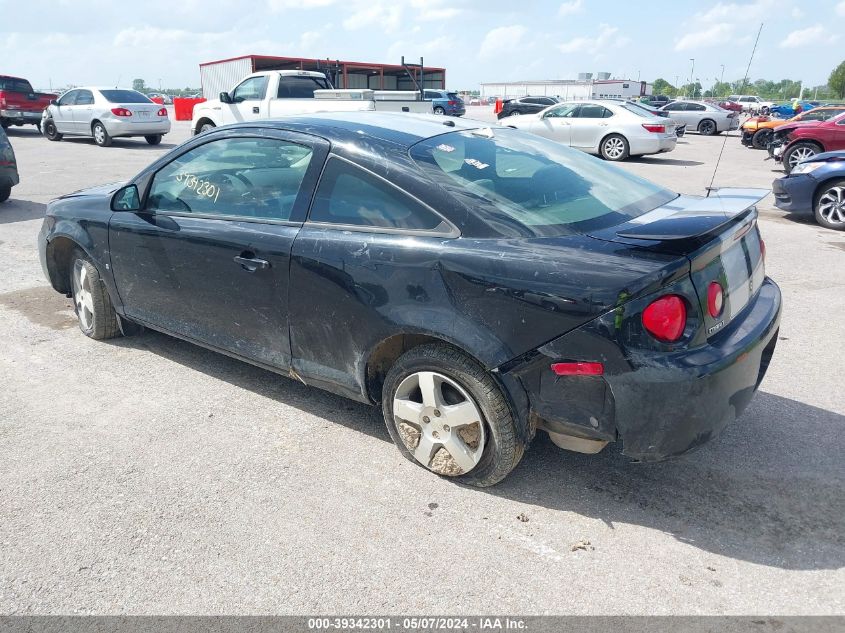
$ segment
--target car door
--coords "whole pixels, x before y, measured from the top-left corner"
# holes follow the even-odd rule
[[[663,110],[671,113],[670,117],[674,120],[686,125],[693,127],[697,125],[697,120],[693,116],[691,119],[691,113],[687,112],[687,102],[674,102],[676,103],[671,103],[664,107]]]
[[[74,133],[92,135],[91,129],[92,113],[94,106],[94,96],[91,90],[81,89],[78,92],[75,103],[72,109],[73,123],[72,128]]]
[[[309,384],[314,384],[358,398],[362,396],[363,359],[377,342],[394,333],[390,324],[405,311],[425,311],[434,299],[428,296],[446,239],[457,236],[457,231],[432,209],[381,177],[338,156],[332,155],[327,162],[314,198],[309,218],[295,239],[292,255],[290,280],[291,342],[294,371]],[[393,173],[402,172],[398,165]]]
[[[534,133],[567,145],[571,145],[571,125],[577,114],[580,107],[578,104],[562,104],[544,112],[542,116],[536,120],[531,122],[530,131]]]
[[[229,104],[221,104],[221,113],[224,124],[256,120],[262,117],[261,109],[264,105],[269,76],[265,75],[247,78],[234,89],[231,95],[233,103]]]
[[[571,119],[570,132],[570,146],[584,149],[597,149],[600,139],[606,134],[610,117],[614,116],[610,110],[599,104],[582,104],[575,116]]]
[[[140,212],[114,212],[109,227],[111,261],[116,288],[127,316],[151,326],[273,368],[288,368],[291,360],[288,327],[288,276],[291,245],[305,217],[314,186],[328,150],[327,142],[307,135],[262,130],[253,134],[245,131],[193,145],[174,158],[169,157],[139,180],[141,189],[146,190]]]
[[[73,109],[79,90],[70,90],[61,96],[57,101],[57,105],[51,107],[51,115],[56,128],[59,133],[73,133],[74,129],[73,113]]]

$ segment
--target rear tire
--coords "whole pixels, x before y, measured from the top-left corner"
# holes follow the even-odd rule
[[[611,134],[602,140],[600,146],[600,152],[602,157],[606,160],[615,162],[624,160],[628,158],[630,149],[628,141],[622,135],[616,134]]]
[[[411,349],[398,359],[386,376],[382,393],[382,408],[388,432],[402,454],[410,461],[442,476],[453,478],[459,482],[481,487],[491,486],[499,482],[515,468],[524,453],[525,446],[519,438],[508,401],[498,385],[488,372],[476,361],[462,352],[444,344],[428,344]]]
[[[12,189],[11,185],[0,185],[0,203],[2,203],[9,199],[11,193],[11,189]]]
[[[773,130],[769,129],[760,129],[755,132],[751,140],[751,145],[756,149],[766,149],[773,137]]]
[[[154,146],[160,144],[164,135],[158,134],[156,135],[145,135],[145,139],[147,143]]]
[[[73,256],[73,260],[70,272],[70,286],[72,290],[75,311],[77,315],[80,329],[87,336],[96,340],[102,340],[117,337],[120,333],[118,318],[109,295],[96,268],[81,251],[76,251]]]
[[[445,115],[445,109],[442,107],[438,106],[433,109],[433,113],[436,115]]]
[[[92,126],[92,134],[96,144],[101,147],[109,147],[112,143],[112,139],[103,124],[99,121],[95,121]]]
[[[845,179],[839,179],[825,184],[819,191],[815,198],[814,205],[814,215],[818,224],[826,228],[841,231],[845,230]]]
[[[46,138],[51,141],[62,141],[63,135],[58,132],[54,122],[52,119],[48,119],[44,124],[43,129],[43,133]]]
[[[717,126],[715,122],[711,119],[705,119],[700,121],[698,125],[698,132],[702,135],[707,136],[711,136],[717,134]]]

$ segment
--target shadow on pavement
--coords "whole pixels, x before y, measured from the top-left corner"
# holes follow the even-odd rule
[[[0,224],[10,223],[40,219],[44,217],[46,210],[46,204],[15,199],[15,190],[13,187],[12,192],[12,197],[4,203],[0,203]]]
[[[666,158],[655,156],[638,156],[634,157],[630,157],[627,161],[640,164],[664,165],[685,166],[698,166],[704,164],[703,162],[697,161],[678,159]]]

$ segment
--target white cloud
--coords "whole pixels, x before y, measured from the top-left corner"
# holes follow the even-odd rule
[[[498,57],[507,52],[515,52],[520,48],[522,41],[528,30],[525,26],[519,25],[511,25],[513,26],[500,27],[490,30],[485,36],[480,47],[478,56],[482,59],[492,59]]]
[[[445,0],[411,0],[410,4],[416,11],[415,20],[426,21],[436,21],[452,19],[463,13],[462,9],[452,6],[446,6]]]
[[[726,43],[730,41],[734,38],[735,28],[734,24],[724,23],[717,23],[698,31],[691,32],[684,35],[677,41],[674,47],[676,51],[680,51],[718,46]]]
[[[838,35],[829,33],[822,25],[817,24],[810,27],[790,32],[780,44],[780,48],[797,48],[807,46],[833,43],[839,39]]]
[[[564,16],[580,12],[583,8],[583,0],[571,0],[562,3],[558,10],[558,16]]]
[[[835,9],[837,14],[842,17],[845,17],[845,0],[843,0],[836,5],[836,9]]]
[[[802,10],[798,7],[794,7],[791,12],[791,15],[793,19],[800,19],[804,17],[804,11]]]
[[[754,2],[748,3],[729,3],[719,2],[706,12],[696,14],[695,18],[700,21],[705,22],[712,22],[716,21],[721,22],[737,22],[746,21],[749,16],[755,16],[760,15],[774,8],[775,4],[775,0],[755,0]]]
[[[561,44],[557,48],[563,53],[588,53],[594,55],[598,54],[610,48],[619,48],[629,43],[630,39],[624,36],[618,35],[619,31],[618,27],[614,27],[606,24],[600,24],[598,34],[594,37],[581,36]]]
[[[394,31],[400,28],[402,21],[402,6],[398,4],[389,4],[385,2],[370,2],[365,4],[363,2],[355,6],[355,10],[343,21],[343,27],[347,30],[357,30],[369,27],[380,27],[385,31]]]
[[[292,9],[313,9],[325,7],[335,4],[336,0],[267,0],[267,7],[271,12],[276,13]]]

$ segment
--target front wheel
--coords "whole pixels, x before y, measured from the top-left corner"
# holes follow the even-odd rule
[[[786,151],[783,157],[783,164],[787,175],[802,161],[810,158],[819,153],[819,149],[816,145],[809,143],[797,143]]]
[[[818,193],[814,209],[814,214],[817,222],[822,226],[836,230],[845,230],[845,180],[841,179],[826,184]]]
[[[485,369],[469,356],[445,344],[429,344],[412,349],[399,358],[387,374],[383,388],[382,406],[387,429],[402,454],[411,461],[442,476],[452,477],[463,483],[484,487],[497,483],[515,468],[523,454],[525,446],[519,438],[509,404],[497,383]]]
[[[717,130],[716,124],[713,120],[709,119],[704,119],[699,123],[698,127],[698,131],[701,135],[710,136],[716,134]]]
[[[752,137],[751,142],[752,146],[756,149],[766,149],[773,137],[773,131],[770,129],[761,129],[756,131]]]
[[[77,315],[80,328],[85,335],[96,340],[101,340],[116,337],[120,332],[118,318],[106,289],[95,266],[80,251],[74,254],[73,264],[71,268],[71,285],[75,311]]]
[[[145,139],[147,143],[154,146],[160,144],[164,135],[158,134],[155,135],[145,135]]]
[[[51,141],[62,141],[63,135],[59,133],[53,120],[49,118],[43,125],[43,133],[46,138]]]
[[[112,139],[105,127],[101,122],[97,121],[92,125],[92,132],[95,143],[101,147],[109,147],[112,143]]]
[[[610,161],[621,161],[626,159],[629,154],[629,146],[628,142],[623,136],[616,134],[612,134],[604,139],[601,144],[600,149],[601,154],[604,159]]]

